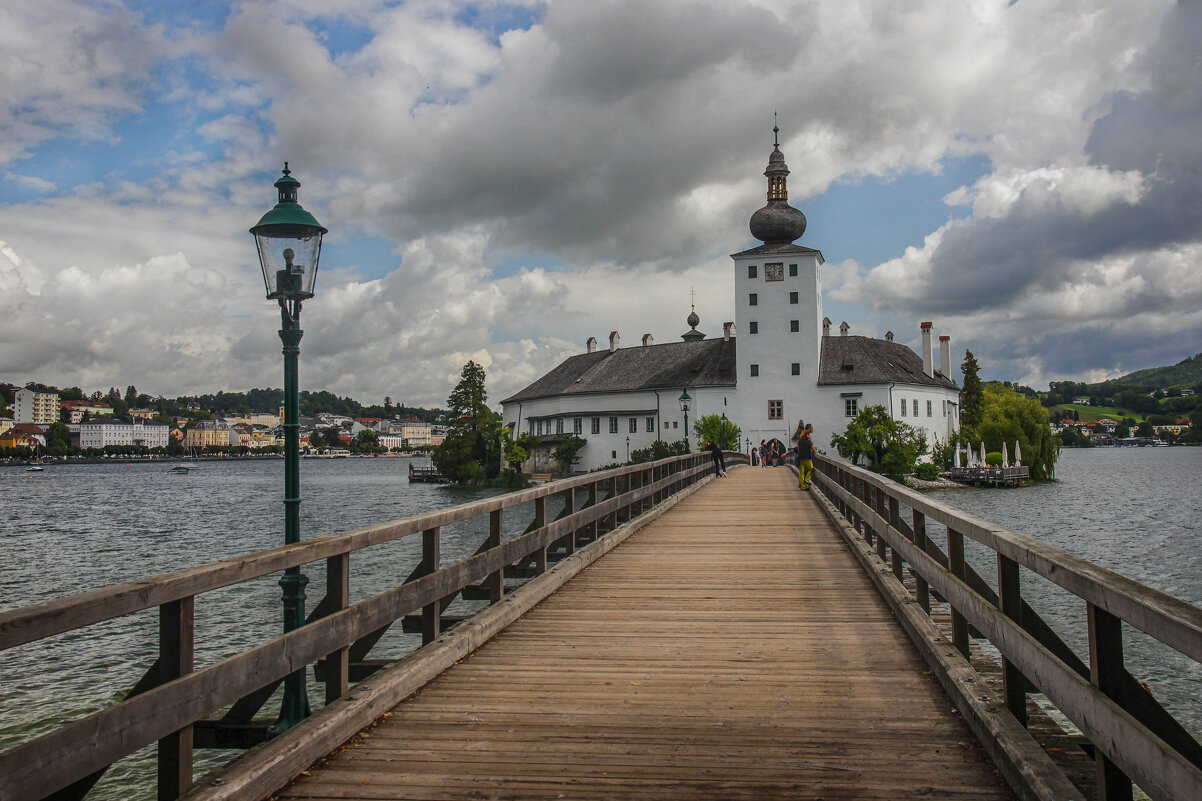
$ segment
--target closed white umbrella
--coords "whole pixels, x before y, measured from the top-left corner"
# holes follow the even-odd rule
[[[953,466],[955,468],[961,468],[960,448],[958,444],[957,444],[954,451]]]
[[[1020,444],[1017,439],[1014,447],[1015,461],[1015,466],[1021,466],[1022,464],[1021,449]]]
[[[1004,441],[1002,444],[1002,468],[1008,468],[1009,466],[1008,446]]]

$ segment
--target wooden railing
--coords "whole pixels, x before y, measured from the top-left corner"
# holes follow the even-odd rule
[[[1202,662],[1202,610],[1040,541],[966,514],[868,471],[837,460],[815,456],[815,483],[829,502],[879,558],[878,566],[901,582],[912,572],[914,590],[908,601],[930,614],[933,593],[950,605],[953,647],[967,659],[971,634],[989,641],[1003,657],[1004,708],[1021,724],[1027,724],[1027,693],[1041,693],[1089,738],[1096,756],[1099,800],[1132,799],[1132,781],[1156,801],[1202,800],[1202,745],[1126,670],[1121,626],[1124,621],[1196,662]],[[1023,569],[1048,580],[1083,600],[1088,636],[1088,663],[1077,655],[1028,604],[1021,591]],[[996,565],[996,590],[965,560],[965,538],[988,548]],[[946,552],[928,537],[927,526],[932,520],[946,527]]]
[[[618,528],[712,473],[708,455],[695,454],[589,474],[442,510],[46,602],[0,614],[0,651],[158,606],[159,658],[120,703],[72,722],[0,754],[0,800],[83,798],[111,764],[150,744],[158,743],[158,798],[173,799],[187,791],[193,780],[193,747],[247,747],[269,737],[265,724],[254,718],[286,676],[311,665],[324,684],[326,705],[348,695],[348,686],[383,666],[366,656],[394,622],[410,623],[421,631],[423,643],[431,643],[452,620],[443,614],[458,596],[498,604],[509,590],[505,578],[530,578],[544,573],[550,563]],[[302,627],[199,670],[193,668],[194,614],[198,597],[215,590],[324,559],[327,593]],[[421,556],[405,583],[350,606],[351,555],[419,533],[422,537]],[[444,526],[487,516],[489,533],[473,556],[440,568],[440,530]],[[504,516],[529,503],[534,511],[524,534],[503,540]],[[562,498],[562,510],[554,520],[547,520],[547,501]],[[206,717],[229,707],[219,720]]]

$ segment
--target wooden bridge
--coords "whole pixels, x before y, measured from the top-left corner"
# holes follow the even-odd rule
[[[1131,799],[1133,782],[1153,799],[1202,799],[1202,748],[1123,666],[1122,621],[1196,661],[1202,660],[1202,611],[1046,545],[963,514],[846,463],[817,459],[816,493],[800,493],[791,470],[741,467],[716,480],[705,457],[687,456],[568,479],[518,493],[0,614],[0,650],[145,609],[160,608],[160,658],[123,701],[0,754],[0,800],[85,798],[109,765],[157,741],[159,799],[723,798],[887,799],[918,798]],[[290,567],[325,561],[327,593],[302,628],[197,671],[193,665],[193,607],[202,594]],[[407,582],[357,604],[349,604],[350,557],[370,558],[370,548],[421,533],[422,550]],[[1021,571],[1048,579],[1080,597],[1089,624],[1089,655],[1077,656],[1023,599]],[[304,722],[271,739],[257,716],[285,675],[311,667],[324,684],[326,703]],[[443,526],[485,520],[477,553],[447,566],[440,557]],[[394,622],[422,632],[425,645],[399,660],[368,659],[372,647]],[[193,747],[255,745],[227,766],[194,780]],[[993,554],[997,580],[985,580],[965,556],[966,541]],[[1043,713],[1053,706],[1081,730],[1068,735]],[[471,601],[488,605],[471,616],[451,612]]]

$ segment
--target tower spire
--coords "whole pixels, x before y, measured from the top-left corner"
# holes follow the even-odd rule
[[[777,115],[774,111],[774,146],[769,158],[769,163],[764,173],[767,180],[767,205],[752,216],[750,226],[753,236],[768,244],[780,244],[791,243],[804,233],[806,225],[804,214],[788,204],[787,177],[789,171],[779,145],[779,126],[775,123]]]

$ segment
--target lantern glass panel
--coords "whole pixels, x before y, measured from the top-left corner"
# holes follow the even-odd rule
[[[255,237],[268,298],[307,298],[313,295],[322,238],[321,232],[310,229],[306,235],[298,236],[295,232],[275,230],[257,231]]]

